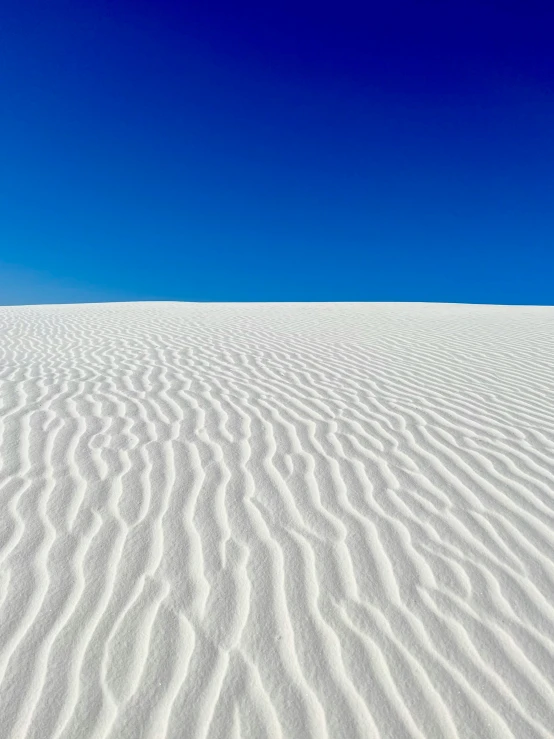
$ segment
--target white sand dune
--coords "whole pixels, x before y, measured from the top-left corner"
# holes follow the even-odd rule
[[[219,304],[140,303],[0,308],[0,736],[4,739],[275,737],[514,738],[554,737],[554,308],[400,304]]]

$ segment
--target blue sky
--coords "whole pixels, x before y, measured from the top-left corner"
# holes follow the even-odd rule
[[[118,300],[378,300],[554,304],[554,46],[551,42],[554,10],[522,3],[374,3],[338,4],[233,2],[222,3],[83,0],[10,2],[2,4],[0,81],[0,304]]]

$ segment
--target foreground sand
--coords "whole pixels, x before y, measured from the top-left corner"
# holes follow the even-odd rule
[[[395,304],[245,305],[141,303],[0,308],[0,737],[52,738],[315,737],[478,737],[554,737],[554,309]]]

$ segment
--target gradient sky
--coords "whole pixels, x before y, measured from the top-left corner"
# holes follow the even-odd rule
[[[373,300],[554,304],[554,9],[521,2],[297,3],[82,0],[9,0],[1,4],[0,37],[0,304],[121,300]]]

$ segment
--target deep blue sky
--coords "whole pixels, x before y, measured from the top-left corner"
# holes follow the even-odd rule
[[[525,3],[458,2],[298,3],[82,0],[10,0],[1,4],[0,30],[0,304],[110,300],[384,300],[554,304],[554,10]]]

